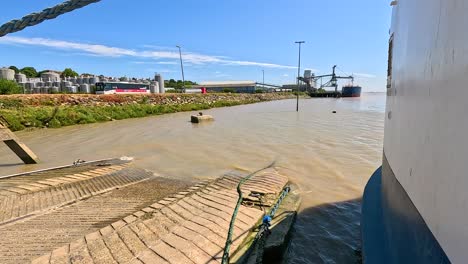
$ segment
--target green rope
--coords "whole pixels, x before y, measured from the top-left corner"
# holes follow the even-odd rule
[[[252,252],[256,252],[255,259],[255,264],[262,264],[263,262],[264,249],[267,237],[270,233],[269,227],[271,223],[263,220],[261,225],[259,226],[258,231],[249,249],[247,250],[246,255],[251,256]],[[291,189],[290,186],[286,186],[282,191],[275,205],[271,208],[269,213],[264,216],[270,216],[270,219],[273,219],[276,213],[284,199],[287,196]]]
[[[243,200],[243,194],[242,196],[241,186],[256,174],[261,171],[270,168],[274,166],[275,162],[273,162],[268,166],[259,170],[256,171],[248,175],[242,179],[241,180],[237,186],[238,200],[231,219],[227,237],[224,249],[224,251],[222,259],[222,264],[228,264],[229,262],[229,253],[232,242],[233,231],[235,226],[235,222],[238,212]]]
[[[0,37],[1,37],[14,32],[20,31],[27,27],[36,25],[46,20],[53,19],[61,15],[97,2],[102,0],[70,0],[63,3],[57,5],[53,7],[44,9],[44,10],[38,13],[33,13],[26,16],[20,19],[11,21],[6,23],[0,27]]]

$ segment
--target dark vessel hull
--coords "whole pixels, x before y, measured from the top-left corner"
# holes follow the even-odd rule
[[[358,86],[347,86],[342,88],[342,97],[360,97],[361,95],[362,87]]]
[[[376,171],[366,186],[363,198],[361,226],[362,232],[362,251],[364,263],[377,263],[381,264],[404,263],[446,264],[451,263],[446,254],[404,189],[397,179],[384,154],[383,166]]]

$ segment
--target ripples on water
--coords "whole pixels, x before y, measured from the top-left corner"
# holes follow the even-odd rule
[[[336,99],[313,99],[301,100],[300,113],[295,113],[295,99],[209,110],[204,113],[214,115],[216,122],[195,125],[188,122],[190,113],[183,113],[104,123],[18,133],[19,137],[34,150],[43,162],[38,166],[18,166],[18,161],[4,147],[0,148],[0,175],[53,166],[68,164],[79,158],[89,160],[120,156],[131,156],[136,158],[136,165],[156,172],[162,175],[179,179],[210,178],[219,176],[228,170],[239,169],[255,170],[276,161],[301,188],[303,203],[298,217],[288,255],[288,263],[356,263],[355,251],[360,247],[359,237],[360,199],[365,184],[372,173],[381,163],[385,94],[364,94],[362,98]]]

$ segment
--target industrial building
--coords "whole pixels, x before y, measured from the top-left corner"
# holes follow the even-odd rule
[[[209,82],[202,82],[198,85],[191,86],[194,89],[199,89],[206,88],[206,92],[223,92],[246,93],[255,93],[258,89],[266,92],[273,91],[276,89],[281,87],[273,85],[268,84],[264,84],[253,81],[211,81]]]
[[[296,91],[298,86],[296,85],[298,84],[284,84],[282,87],[283,90],[288,91]],[[308,86],[304,84],[300,84],[299,87],[299,91],[304,92],[308,90]]]
[[[198,85],[192,86],[192,88],[206,88],[207,92],[224,92],[247,93],[254,93],[258,84],[254,81],[219,81],[217,82],[202,82]]]
[[[299,77],[299,89],[298,89],[298,85],[297,83],[293,84],[286,84],[282,86],[282,89],[289,90],[287,91],[296,90],[300,90],[298,91],[304,92],[314,90],[316,90],[317,84],[317,80],[315,74],[310,70],[306,70],[304,71],[304,75],[303,77]]]

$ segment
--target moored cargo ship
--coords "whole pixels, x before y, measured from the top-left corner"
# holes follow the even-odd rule
[[[341,96],[344,97],[360,97],[361,95],[362,87],[360,86],[351,85],[347,86],[343,86],[342,88],[342,92]]]

